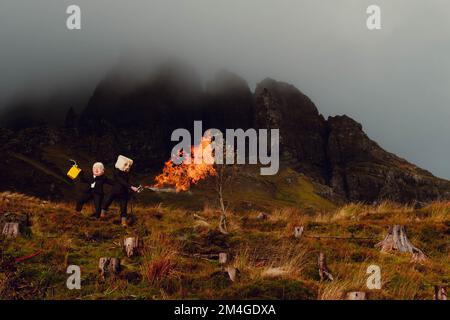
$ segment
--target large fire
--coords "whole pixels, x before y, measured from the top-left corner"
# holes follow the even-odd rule
[[[217,174],[212,161],[213,157],[211,143],[211,138],[207,137],[203,137],[201,141],[200,145],[194,146],[191,147],[191,161],[185,161],[178,165],[173,163],[171,159],[165,162],[163,172],[156,177],[154,187],[159,188],[170,186],[175,187],[177,192],[189,190],[190,186],[209,176],[214,176]],[[202,157],[200,161],[195,161],[193,160],[200,155]]]

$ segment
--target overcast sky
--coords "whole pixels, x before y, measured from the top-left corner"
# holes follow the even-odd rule
[[[247,80],[252,88],[267,76],[293,84],[313,100],[323,115],[347,114],[363,124],[365,131],[384,148],[401,156],[441,177],[450,178],[450,1],[446,0],[275,0],[104,0],[100,1],[88,0],[0,0],[0,107],[13,96],[31,90],[38,94],[46,94],[71,85],[94,87],[108,69],[115,65],[120,57],[129,52],[146,52],[150,49],[169,55],[177,55],[196,67],[201,75],[208,79],[218,69],[224,68],[238,74]],[[366,26],[366,8],[371,4],[380,5],[382,12],[382,30],[369,31]],[[81,7],[82,30],[70,31],[66,29],[66,7],[74,3]]]

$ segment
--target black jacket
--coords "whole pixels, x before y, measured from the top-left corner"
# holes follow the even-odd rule
[[[112,184],[111,180],[106,177],[105,175],[94,177],[93,175],[89,176],[87,176],[83,170],[80,174],[80,179],[83,184],[82,192],[87,193],[92,193],[100,195],[101,195],[105,194],[103,188],[104,184],[112,185]],[[92,185],[95,181],[95,185],[92,189]]]
[[[124,172],[117,169],[115,169],[114,172],[114,176],[112,189],[111,193],[113,194],[120,195],[128,195],[130,192],[131,188],[130,179],[130,175],[128,172]]]

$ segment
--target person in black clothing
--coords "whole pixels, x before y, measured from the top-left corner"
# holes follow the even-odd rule
[[[93,165],[91,177],[87,177],[83,171],[81,172],[80,179],[83,184],[83,188],[81,196],[78,199],[76,203],[76,211],[81,212],[84,205],[91,200],[93,200],[95,211],[94,217],[99,218],[101,213],[102,203],[104,195],[103,187],[105,183],[106,184],[112,185],[111,181],[104,175],[104,164],[98,162]]]
[[[120,155],[119,156],[115,166],[113,183],[111,192],[106,198],[101,211],[101,217],[105,217],[108,209],[112,202],[116,200],[119,203],[120,209],[121,224],[126,227],[127,225],[127,207],[130,195],[130,191],[137,192],[138,188],[130,184],[129,172],[134,161],[130,159]]]

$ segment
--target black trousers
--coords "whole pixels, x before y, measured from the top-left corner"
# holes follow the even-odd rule
[[[104,210],[108,210],[109,206],[111,205],[113,201],[117,201],[120,207],[120,217],[122,218],[127,216],[127,208],[129,196],[126,194],[120,194],[110,193],[106,198],[102,208]]]
[[[103,198],[103,194],[89,193],[83,193],[78,200],[76,204],[76,211],[80,212],[85,204],[91,200],[93,200],[95,211],[96,216],[99,217],[101,212]]]

